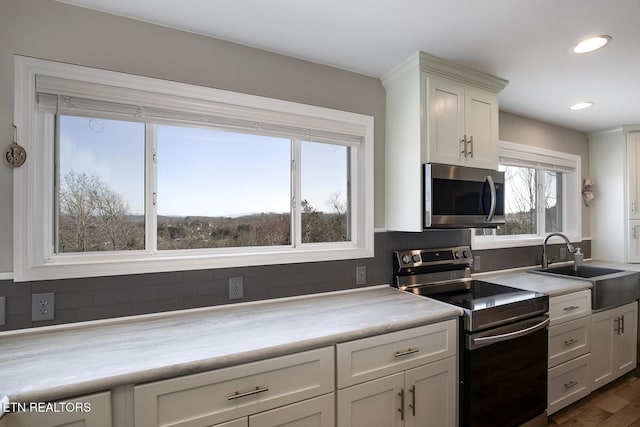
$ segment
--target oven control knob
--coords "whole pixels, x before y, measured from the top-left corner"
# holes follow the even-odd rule
[[[470,256],[469,252],[468,251],[464,251],[463,253],[463,257],[465,258],[469,258]]]
[[[412,256],[413,262],[416,263],[420,262],[421,260],[421,259],[420,255],[416,254]]]
[[[454,255],[456,259],[458,259],[462,258],[462,253],[458,251],[457,251],[453,253],[455,254]]]
[[[411,262],[411,257],[408,255],[403,255],[402,258],[402,262],[405,264],[407,264]]]

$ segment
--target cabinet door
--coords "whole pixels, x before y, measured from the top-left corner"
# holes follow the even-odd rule
[[[637,357],[637,323],[638,317],[637,302],[626,305],[618,309],[618,321],[617,328],[620,333],[614,333],[614,358],[613,362],[614,376],[616,378],[630,371],[636,367]]]
[[[337,404],[337,427],[398,427],[403,426],[403,418],[407,416],[402,405],[402,394],[404,390],[404,373],[400,373],[346,388],[338,391]],[[404,397],[405,403],[407,398],[406,393]]]
[[[52,409],[46,406],[41,412],[17,412],[5,415],[1,420],[0,425],[4,427],[112,427],[111,414],[111,395],[109,391],[103,393],[66,400],[64,401],[64,409],[55,410],[55,405],[62,405],[63,403],[59,402],[51,402]],[[71,411],[68,405],[74,405],[75,410]]]
[[[249,427],[333,427],[335,419],[335,395],[332,393],[326,395],[258,414],[249,417]]]
[[[629,229],[628,232],[628,245],[627,262],[632,263],[640,263],[640,220],[631,220],[627,221]]]
[[[592,368],[593,390],[617,378],[635,368],[637,360],[637,301],[624,306],[592,314],[592,342],[597,344],[592,345]]]
[[[592,357],[591,361],[593,384],[593,390],[613,380],[613,362],[614,358],[613,354],[614,344],[614,318],[616,318],[616,309],[595,313],[592,316],[592,343],[596,343],[592,347]]]
[[[467,154],[466,161],[466,165],[480,168],[493,169],[498,169],[498,110],[497,95],[493,93],[473,88],[466,88],[465,93],[465,132],[467,140],[466,148]]]
[[[627,158],[628,198],[627,202],[628,210],[628,219],[640,219],[640,132],[635,132],[627,134]]]
[[[423,162],[440,163],[454,165],[464,165],[466,160],[464,153],[464,87],[449,80],[428,76],[425,87],[427,91],[426,99],[428,103],[427,114],[427,136],[427,157]]]
[[[457,366],[456,357],[451,357],[446,359],[407,371],[405,375],[405,390],[409,393],[405,399],[405,427],[455,427],[457,423]]]

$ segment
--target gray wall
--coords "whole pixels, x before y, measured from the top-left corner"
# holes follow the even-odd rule
[[[8,146],[12,137],[13,99],[13,55],[17,54],[142,75],[270,97],[370,115],[375,119],[375,227],[384,228],[384,144],[385,92],[379,79],[179,31],[109,15],[48,0],[0,0],[0,139]],[[0,294],[7,297],[7,323],[3,330],[229,303],[227,278],[240,275],[245,278],[245,301],[354,288],[356,266],[367,266],[367,284],[390,283],[392,276],[391,252],[395,249],[440,247],[470,243],[469,231],[431,231],[423,233],[378,232],[375,237],[375,257],[371,259],[230,269],[192,271],[23,283],[0,281]],[[583,156],[583,171],[588,171],[588,143],[585,135],[507,113],[500,113],[500,136],[502,140],[564,150]],[[0,273],[12,271],[12,172],[2,163],[0,172]],[[540,260],[541,247],[478,251],[482,261],[482,271],[536,264]],[[31,293],[56,292],[56,319],[52,322],[31,323]],[[588,219],[583,224],[588,236]]]

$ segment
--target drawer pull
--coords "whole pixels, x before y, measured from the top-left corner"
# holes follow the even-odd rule
[[[574,381],[570,381],[569,383],[565,383],[564,385],[565,389],[569,389],[579,384],[578,382]]]
[[[397,351],[394,355],[395,358],[400,357],[416,353],[420,352],[420,349],[414,349],[410,348],[404,351]]]
[[[242,392],[237,391],[233,394],[229,396],[228,395],[228,400],[234,400],[240,398],[249,396],[269,391],[269,387],[262,387],[256,386],[255,389],[245,392],[240,393]]]
[[[579,306],[571,306],[563,308],[564,311],[568,311],[567,312],[576,310],[580,308]]]
[[[571,339],[564,341],[564,344],[567,346],[569,346],[578,342],[579,341],[574,339]]]

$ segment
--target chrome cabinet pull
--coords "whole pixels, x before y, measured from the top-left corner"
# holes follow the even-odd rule
[[[574,339],[571,339],[564,341],[564,344],[567,346],[569,346],[578,342],[579,341]]]
[[[568,311],[567,312],[576,310],[580,308],[579,306],[571,306],[563,308],[564,311]]]
[[[569,389],[579,384],[575,381],[571,381],[569,382],[564,384],[565,389]]]
[[[619,335],[620,335],[621,329],[620,325],[621,323],[621,319],[622,318],[618,317],[614,320],[615,327],[614,325],[614,332],[615,332]]]
[[[470,137],[467,143],[468,143],[469,148],[468,153],[469,153],[469,157],[473,158],[474,157],[473,140],[473,136],[470,136]]]
[[[410,390],[409,390],[412,395],[412,402],[409,406],[412,410],[412,415],[415,416],[416,414],[416,389],[415,384],[411,386]]]
[[[621,317],[621,334],[624,334],[625,332],[625,317],[623,314]]]
[[[237,391],[233,394],[229,396],[228,395],[228,400],[232,400],[257,394],[269,391],[269,387],[262,387],[256,386],[255,389],[245,392],[241,392]]]
[[[414,349],[410,348],[404,351],[397,351],[394,355],[395,358],[400,357],[416,353],[420,352],[420,349]]]
[[[460,148],[460,154],[464,156],[466,159],[467,155],[467,145],[466,134],[465,134],[463,139],[459,141],[459,147],[461,144],[462,148],[461,150]]]
[[[404,414],[405,399],[405,395],[404,388],[397,394],[400,396],[401,400],[400,408],[398,409],[399,413],[400,411],[401,421],[404,421],[404,417],[405,413]]]

